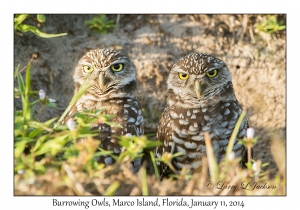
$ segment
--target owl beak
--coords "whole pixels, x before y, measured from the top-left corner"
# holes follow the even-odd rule
[[[100,72],[99,79],[99,85],[101,90],[104,90],[104,72]]]
[[[196,94],[199,100],[201,97],[201,92],[200,85],[200,81],[196,80],[195,83],[195,89],[194,89]]]

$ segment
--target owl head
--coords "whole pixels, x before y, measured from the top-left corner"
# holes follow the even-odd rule
[[[225,63],[221,60],[209,54],[199,53],[192,53],[182,58],[176,63],[173,66],[169,75],[167,82],[168,86],[168,90],[185,101],[195,104],[212,103],[218,100],[222,100],[222,96],[228,98],[228,94],[233,93],[232,82],[231,76],[229,72]]]
[[[88,52],[80,59],[75,69],[73,77],[75,84],[75,92],[83,84],[86,79],[91,86],[85,94],[85,95],[89,95],[90,99],[97,100],[103,96],[118,97],[131,97],[135,95],[136,85],[136,72],[135,68],[133,64],[128,57],[124,55],[121,51],[116,51],[108,49],[96,49]]]

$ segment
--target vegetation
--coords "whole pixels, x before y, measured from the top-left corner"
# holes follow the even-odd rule
[[[14,22],[14,29],[15,31],[24,33],[27,32],[31,32],[43,38],[50,38],[62,36],[67,35],[67,33],[55,34],[49,34],[42,32],[36,27],[31,25],[25,24],[23,22],[28,16],[28,14],[18,14],[20,15],[15,15]],[[39,14],[35,17],[38,17],[36,18],[39,23],[43,23],[46,21],[46,17],[43,15]]]
[[[97,16],[90,20],[85,21],[85,22],[89,27],[92,31],[92,32],[97,33],[107,34],[109,29],[117,27],[116,26],[113,20],[107,20],[107,19],[106,15],[102,14],[99,16]]]
[[[270,34],[275,33],[286,28],[286,25],[281,21],[278,22],[277,17],[274,15],[268,15],[267,18],[261,24],[257,23],[255,24],[255,28],[259,31],[261,31],[265,33],[269,33]]]

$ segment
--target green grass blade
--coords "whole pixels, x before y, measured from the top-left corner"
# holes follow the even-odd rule
[[[37,151],[39,148],[49,137],[48,135],[44,135],[44,136],[39,137],[36,142],[35,147],[34,145],[33,151]]]
[[[38,29],[36,27],[24,24],[17,26],[17,30],[20,30],[22,32],[27,32],[29,31],[36,34],[37,35],[43,38],[50,38],[62,36],[67,35],[67,33],[55,34],[49,34],[42,32]]]
[[[20,156],[23,152],[27,143],[26,141],[20,141],[22,142],[18,142],[14,144],[15,148],[14,149],[14,157],[16,158],[20,157]]]
[[[22,96],[25,92],[25,88],[24,81],[21,74],[18,74],[17,78],[18,82],[19,89]]]
[[[20,15],[16,15],[16,17],[14,19],[14,27],[15,29],[27,18],[28,14],[24,14]]]
[[[147,179],[146,169],[145,168],[141,168],[142,184],[142,195],[144,196],[148,196],[148,192]]]
[[[30,78],[31,66],[30,62],[29,62],[26,69],[26,81],[25,85],[26,83],[25,92],[25,98],[28,98],[29,97],[30,89]]]
[[[29,139],[30,138],[34,138],[38,135],[43,132],[41,129],[36,129],[32,131],[28,134]]]
[[[28,98],[29,97],[26,97],[25,91],[26,87],[25,87],[23,79],[21,75],[22,74],[18,74],[18,82],[19,88],[21,92],[22,104],[23,112],[23,116],[25,120],[26,121],[30,120],[31,116],[30,111],[30,104]]]
[[[53,118],[45,122],[44,124],[47,126],[51,125],[58,117],[54,117],[56,118]]]
[[[48,126],[43,123],[36,121],[31,121],[29,122],[28,123],[28,124],[31,128],[40,129],[50,132],[54,131],[53,130],[53,129],[48,127]]]
[[[106,196],[113,196],[115,192],[116,192],[120,185],[120,182],[118,181],[114,181],[107,189],[104,194]]]
[[[234,142],[239,131],[240,126],[245,116],[246,112],[244,109],[243,111],[239,117],[234,129],[231,136],[227,147],[226,154],[226,158],[228,158],[228,156],[231,152],[233,148]]]
[[[20,65],[19,63],[15,70],[14,74],[14,78],[16,78],[19,72],[19,69]]]
[[[218,165],[216,159],[214,155],[214,150],[213,150],[211,141],[210,136],[208,132],[205,132],[204,135],[205,142],[206,146],[207,156],[209,168],[211,180],[215,183],[217,181],[218,169]]]
[[[154,169],[157,180],[160,182],[160,177],[156,163],[153,152],[151,151],[150,150],[150,155],[151,159]]]
[[[68,114],[72,107],[77,101],[91,86],[90,84],[88,85],[84,85],[87,83],[83,83],[83,84],[80,88],[77,94],[76,94],[72,97],[71,101],[68,106],[67,108],[62,115],[55,126],[53,127],[56,128],[60,122],[64,119],[67,114]]]
[[[75,95],[74,96],[71,100],[70,104],[74,105],[81,96],[92,86],[89,84],[88,83],[89,80],[85,80],[85,81],[80,88],[77,94]]]
[[[23,128],[24,120],[22,116],[17,116],[17,114],[15,114],[14,121],[14,137],[16,137],[21,134],[21,133],[23,130]]]
[[[30,112],[31,113],[28,99],[23,96],[22,95],[23,110],[23,116],[26,121],[29,121],[31,117],[31,116]]]

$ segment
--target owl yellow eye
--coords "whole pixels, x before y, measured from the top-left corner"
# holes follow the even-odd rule
[[[211,77],[215,77],[218,73],[218,70],[216,69],[211,71],[210,71],[206,73],[207,76],[213,78]]]
[[[188,74],[180,73],[179,72],[179,77],[181,80],[185,80],[188,79],[189,75]]]
[[[85,66],[83,67],[85,72],[88,73],[92,72],[94,69],[93,67],[89,66]]]
[[[111,69],[112,70],[118,72],[123,70],[123,66],[125,66],[121,63],[117,63],[119,64],[115,64],[110,67]]]

